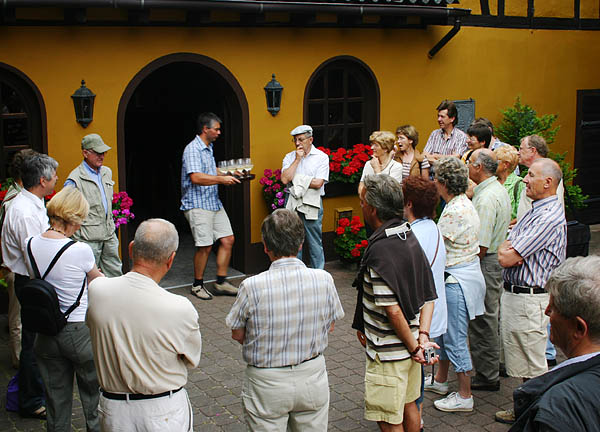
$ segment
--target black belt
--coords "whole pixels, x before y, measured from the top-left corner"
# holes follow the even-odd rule
[[[508,291],[517,294],[543,294],[547,292],[544,288],[536,287],[531,287],[515,285],[511,284],[507,282],[504,282],[504,288]]]
[[[172,395],[180,391],[183,387],[175,390],[163,392],[163,393],[151,395],[137,394],[130,394],[112,393],[101,390],[102,395],[107,399],[116,400],[141,400],[159,398]]]
[[[293,365],[288,365],[272,367],[275,368],[279,368],[292,367],[299,366],[299,365],[315,359],[321,355],[320,353],[310,358],[304,360],[297,364]],[[266,368],[268,367],[263,367],[251,365],[252,367],[259,368]]]

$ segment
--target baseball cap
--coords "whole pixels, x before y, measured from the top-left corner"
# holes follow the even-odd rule
[[[83,137],[82,142],[82,149],[87,150],[92,150],[98,153],[104,153],[112,148],[107,146],[103,141],[99,134],[90,134]]]

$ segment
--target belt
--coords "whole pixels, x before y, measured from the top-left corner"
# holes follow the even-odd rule
[[[299,366],[299,365],[315,359],[321,355],[320,353],[310,358],[304,360],[299,363],[294,365],[291,365],[275,366],[271,368],[279,368],[292,367]],[[265,367],[250,365],[251,366],[257,368],[261,368],[261,369],[265,368],[265,369],[269,367]]]
[[[504,290],[517,294],[543,294],[547,292],[544,288],[536,287],[531,287],[515,285],[511,284],[507,282],[504,282]]]
[[[113,400],[139,400],[152,399],[159,398],[172,395],[180,391],[183,387],[175,390],[163,392],[163,393],[151,395],[137,394],[131,394],[113,393],[107,392],[101,389],[101,393],[105,398]]]

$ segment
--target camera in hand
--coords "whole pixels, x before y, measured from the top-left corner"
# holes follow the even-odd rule
[[[429,363],[435,358],[435,351],[433,347],[426,347],[428,348],[424,348],[423,354],[426,362]]]

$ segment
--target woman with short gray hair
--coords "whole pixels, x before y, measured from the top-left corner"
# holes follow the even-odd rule
[[[467,342],[468,327],[469,321],[484,313],[485,282],[481,272],[478,254],[479,250],[478,237],[480,222],[476,209],[466,195],[468,183],[468,168],[456,157],[443,157],[434,164],[435,182],[439,194],[447,202],[438,222],[438,227],[443,237],[446,251],[445,285],[448,317],[447,332],[435,340],[440,346],[440,366],[434,380],[430,374],[426,378],[425,390],[444,395],[448,392],[448,374],[450,361],[453,365],[458,379],[458,392],[453,392],[445,398],[433,402],[436,409],[447,412],[472,411],[474,405],[468,373],[473,369]]]

